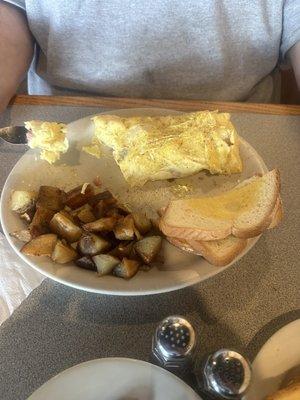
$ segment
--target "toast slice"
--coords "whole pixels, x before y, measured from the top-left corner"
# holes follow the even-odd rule
[[[280,180],[279,171],[275,169],[260,177],[252,178],[233,189],[217,196],[175,200],[169,203],[164,214],[159,223],[162,232],[167,236],[189,240],[214,240],[223,239],[231,235],[244,239],[257,236],[263,232],[270,225],[279,195],[280,187]]]
[[[203,256],[207,261],[216,266],[225,266],[231,263],[247,246],[247,240],[234,237],[233,234],[224,239],[212,241],[207,241],[191,240],[187,241],[181,238],[167,237],[167,239],[170,243],[184,251]],[[276,227],[282,219],[282,203],[280,195],[277,200],[275,208],[272,214],[272,220],[268,228],[269,229]]]
[[[200,252],[204,258],[212,264],[216,266],[224,266],[229,264],[246,248],[247,244],[247,239],[241,239],[231,235],[224,239],[213,241],[201,241],[193,240],[189,241],[189,245],[198,253]]]
[[[195,240],[185,241],[184,239],[172,238],[168,237],[167,240],[176,247],[180,248],[181,250],[203,256],[207,261],[213,265],[222,267],[229,264],[246,248],[247,244],[247,239],[240,239],[231,235],[224,239],[212,241],[199,241]]]

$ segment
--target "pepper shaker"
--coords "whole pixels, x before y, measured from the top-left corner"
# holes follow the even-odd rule
[[[154,359],[154,362],[169,370],[177,375],[182,376],[191,372],[193,365],[196,343],[194,327],[184,318],[182,316],[174,315],[175,316],[170,316],[161,321],[156,329],[153,339],[152,346],[152,355]]]
[[[237,352],[229,349],[221,349],[208,356],[208,357],[203,364],[202,376],[198,380],[198,384],[203,391],[213,399],[222,399],[237,400],[242,399],[249,387],[251,379],[251,369],[250,364],[247,359]]]

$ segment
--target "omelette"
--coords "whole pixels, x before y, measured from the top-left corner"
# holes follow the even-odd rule
[[[202,170],[206,170],[213,174],[227,174],[238,173],[242,171],[242,163],[239,152],[239,138],[228,113],[203,111],[170,116],[138,117],[124,118],[112,115],[101,115],[93,117],[94,131],[93,146],[102,144],[112,149],[114,158],[127,182],[132,186],[142,186],[148,181],[162,180],[189,176],[197,173]]]

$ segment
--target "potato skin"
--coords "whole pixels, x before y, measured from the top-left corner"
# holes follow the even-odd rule
[[[82,257],[81,257],[76,260],[75,259],[75,264],[79,267],[85,269],[93,271],[97,271],[97,270],[96,266],[91,257],[92,256],[84,256]]]
[[[94,195],[94,189],[92,185],[88,184],[85,188],[84,193],[82,193],[83,185],[81,185],[73,189],[66,193],[65,200],[65,204],[69,207],[74,210],[82,206],[87,203],[89,199],[91,199]]]
[[[51,256],[54,248],[57,241],[57,235],[50,233],[48,234],[40,235],[24,245],[21,249],[21,252],[24,254],[34,256]]]
[[[29,226],[29,230],[32,237],[34,238],[40,235],[51,232],[50,231],[50,229],[49,225],[52,218],[55,212],[46,208],[41,207],[37,207],[36,211],[31,222]]]
[[[78,258],[78,254],[77,253],[73,248],[68,245],[64,244],[61,240],[57,240],[56,244],[52,253],[51,257],[53,261],[60,264],[64,264],[73,261]]]
[[[76,242],[81,237],[82,233],[82,229],[71,221],[64,213],[58,212],[53,217],[50,222],[50,227],[51,231],[57,234],[68,241],[70,243]]]
[[[92,233],[85,233],[80,239],[78,243],[78,250],[82,255],[89,256],[93,256],[102,253],[106,251],[110,248],[110,244],[108,241],[101,237]]]
[[[146,264],[150,264],[155,258],[157,256],[161,249],[162,244],[162,240],[161,236],[149,236],[135,243],[135,244],[134,248],[137,253],[142,259]]]
[[[10,205],[10,209],[15,212],[19,214],[23,214],[27,212],[32,209],[35,205],[37,196],[36,192],[32,191],[14,190],[11,196]]]
[[[125,279],[129,279],[133,277],[137,272],[140,264],[138,260],[132,260],[124,257],[121,263],[116,266],[113,270],[113,274],[118,277]]]
[[[38,196],[37,199],[37,204],[36,202],[37,207],[42,207],[56,212],[61,210],[64,206],[64,192],[60,189],[56,187],[50,186],[41,186],[39,190]]]

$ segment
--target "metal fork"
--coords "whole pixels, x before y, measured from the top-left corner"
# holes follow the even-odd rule
[[[27,138],[28,130],[23,126],[12,126],[8,127],[0,128],[0,138],[1,138],[5,141],[11,144],[27,144],[28,140]]]

